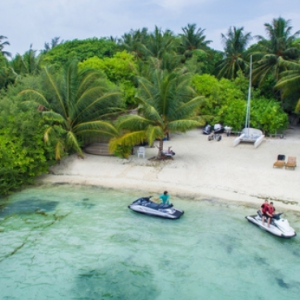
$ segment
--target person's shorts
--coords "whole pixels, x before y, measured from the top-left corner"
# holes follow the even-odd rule
[[[265,213],[264,213],[261,215],[267,218],[270,217]]]

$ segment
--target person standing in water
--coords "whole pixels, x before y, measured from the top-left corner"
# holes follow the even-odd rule
[[[158,199],[161,199],[162,203],[162,204],[166,205],[165,204],[169,205],[169,201],[170,195],[169,197],[168,191],[164,191],[164,193],[158,197],[160,198]]]

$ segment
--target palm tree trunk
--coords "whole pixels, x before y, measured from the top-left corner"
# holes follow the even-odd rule
[[[158,152],[157,159],[161,159],[162,158],[163,144],[163,139],[160,139],[159,141]]]

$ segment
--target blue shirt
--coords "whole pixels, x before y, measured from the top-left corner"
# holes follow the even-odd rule
[[[164,204],[169,204],[169,200],[168,200],[170,196],[168,195],[170,194],[165,194],[167,195],[163,194],[158,197],[162,200],[163,205]]]

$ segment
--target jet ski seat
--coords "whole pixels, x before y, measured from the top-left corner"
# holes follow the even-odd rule
[[[159,208],[161,208],[165,209],[173,207],[173,206],[172,202],[171,204],[159,204]]]

